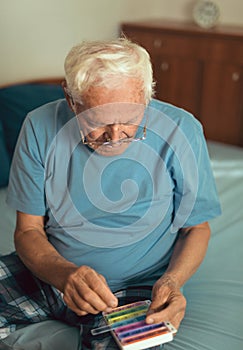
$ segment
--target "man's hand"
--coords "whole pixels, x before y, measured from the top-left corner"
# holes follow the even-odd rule
[[[178,237],[166,272],[155,284],[152,293],[152,302],[149,309],[146,320],[147,323],[157,323],[165,321],[169,321],[177,328],[178,328],[185,314],[186,304],[186,300],[180,290],[180,289],[196,271],[205,256],[210,236],[210,228],[207,222],[205,222],[197,225],[180,229]]]
[[[108,286],[104,277],[91,268],[87,266],[81,266],[73,271],[69,276],[64,289],[64,300],[68,307],[74,311],[78,316],[83,316],[89,313],[96,314],[102,311],[108,311],[112,308],[116,307],[118,303],[117,299],[111,291]]]
[[[177,284],[171,277],[164,275],[156,282],[153,288],[152,293],[152,302],[148,311],[146,321],[148,323],[157,323],[165,321],[170,321],[177,330],[185,314],[186,304],[186,300]]]

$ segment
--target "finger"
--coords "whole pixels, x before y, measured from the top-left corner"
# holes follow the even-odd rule
[[[113,294],[109,288],[106,282],[104,277],[100,275],[95,271],[91,268],[87,266],[81,266],[74,273],[70,275],[64,291],[65,301],[70,308],[79,314],[80,312],[95,313],[105,310],[108,308],[113,307],[117,305],[117,298]]]
[[[165,321],[169,321],[171,318],[171,310],[168,310],[168,308],[166,308],[162,311],[149,310],[146,317],[146,323],[152,324],[153,323],[157,323]],[[169,317],[170,315],[170,319]]]
[[[99,311],[104,311],[111,308],[111,307],[107,305],[107,303],[103,301],[103,300],[98,294],[96,290],[93,290],[86,286],[84,291],[84,287],[82,290],[82,296],[79,295],[79,297],[82,303],[82,307],[83,309],[83,304],[86,303],[90,305],[89,311],[93,313],[96,311],[101,312]],[[93,311],[91,311],[91,309],[92,307]]]
[[[72,298],[72,297],[64,295],[63,299],[69,309],[70,309],[78,315],[81,316],[87,315],[89,313],[86,311],[81,309]]]
[[[80,314],[80,312],[84,313],[97,313],[101,311],[106,308],[105,302],[104,304],[101,300],[101,304],[97,303],[93,304],[89,302],[89,299],[93,301],[94,300],[99,299],[99,297],[93,292],[90,289],[82,280],[73,280],[72,283],[67,285],[65,291],[64,296],[64,300],[68,307],[78,314]]]
[[[96,292],[92,290],[89,286],[84,283],[79,283],[81,284],[76,285],[74,289],[71,290],[71,293],[68,294],[69,298],[69,304],[74,308],[76,313],[78,313],[78,309],[79,310],[86,311],[84,312],[95,314],[101,311],[107,310],[107,306],[105,302],[98,296]]]
[[[79,269],[78,276],[82,276],[73,279],[71,288],[69,291],[71,298],[78,309],[83,310],[90,313],[95,313],[106,310],[117,305],[117,298],[113,295],[106,282],[104,277],[100,275],[93,270],[88,267],[83,267]],[[103,295],[107,298],[107,300],[104,300]],[[108,299],[110,293],[111,299]],[[113,296],[114,300],[112,300]]]
[[[105,307],[109,307],[113,308],[117,306],[118,302],[117,298],[115,296],[112,292],[107,284],[105,279],[103,276],[99,275],[93,270],[92,269],[92,273],[90,273],[86,280],[88,286],[89,286],[90,290],[94,292],[99,298],[95,298],[94,303],[100,303],[101,301],[107,306]],[[91,300],[94,296],[91,292],[85,299],[91,301]]]
[[[158,323],[166,321],[170,321],[175,327],[178,327],[180,323],[184,316],[185,312],[186,305],[183,298],[177,299],[179,300],[174,300],[169,303],[166,307],[159,311],[155,311],[151,310],[152,311],[148,313],[146,318],[146,322],[150,324],[153,323]]]
[[[159,312],[163,310],[168,306],[169,302],[170,295],[170,291],[167,291],[163,290],[159,293],[153,293],[152,301],[148,310],[147,315],[153,314]]]
[[[168,297],[167,295],[163,297],[161,295],[159,298],[155,298],[151,303],[148,311],[147,314],[151,314],[162,311],[164,309],[168,306]]]
[[[73,293],[75,294],[64,295],[64,300],[68,307],[77,314],[81,316],[89,313],[94,314],[96,314],[103,310],[97,308],[87,301],[81,296],[77,293]],[[104,307],[105,309],[105,305],[104,303]]]

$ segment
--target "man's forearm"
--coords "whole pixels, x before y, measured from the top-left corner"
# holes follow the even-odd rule
[[[152,294],[152,301],[146,319],[146,323],[158,323],[168,319],[177,328],[178,328],[185,314],[186,306],[186,300],[180,289],[185,283],[195,272],[201,263],[206,253],[209,239],[210,237],[210,229],[208,223],[204,223],[191,227],[181,229],[174,247],[169,265],[165,273],[156,282],[153,287]]]
[[[30,269],[33,273],[35,275],[42,280],[54,286],[62,292],[64,288],[64,284],[66,280],[68,275],[77,268],[73,263],[69,262],[61,256],[51,244],[50,244],[45,235],[33,229],[34,230],[29,229],[29,230],[19,233],[17,232],[15,235],[15,244],[16,250],[21,259],[28,269]]]
[[[186,281],[194,274],[203,260],[207,251],[208,243],[210,236],[210,228],[207,222],[185,229],[181,229],[177,240],[174,249],[169,265],[164,277],[168,276],[168,277],[173,279],[177,283],[179,287],[183,286]]]

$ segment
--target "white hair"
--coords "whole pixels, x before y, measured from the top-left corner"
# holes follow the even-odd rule
[[[84,42],[73,47],[68,54],[65,60],[64,68],[68,91],[74,98],[82,101],[82,97],[85,93],[92,85],[99,86],[104,86],[112,89],[117,88],[122,85],[122,78],[134,78],[140,80],[144,93],[146,104],[150,101],[153,95],[153,91],[154,85],[152,67],[148,52],[143,48],[125,38],[108,41],[96,41]]]

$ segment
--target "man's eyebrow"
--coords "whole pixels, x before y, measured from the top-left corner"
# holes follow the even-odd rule
[[[100,111],[92,110],[91,109],[81,113],[81,116],[83,113],[83,118],[80,119],[90,125],[97,126],[102,126],[115,124],[119,124],[128,125],[136,122],[141,119],[141,114],[145,113],[140,111],[134,110],[128,111],[125,113],[120,111],[115,110],[113,115],[109,109],[107,112],[104,110],[102,113],[105,117],[106,113],[109,115],[112,115],[112,120],[110,120],[110,123],[107,123],[101,118],[102,116]],[[126,116],[126,120],[124,120],[124,116]]]

